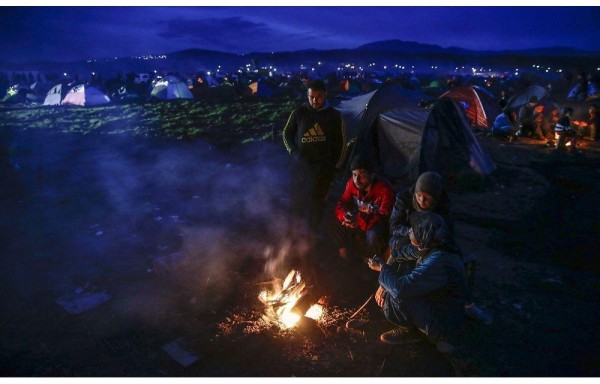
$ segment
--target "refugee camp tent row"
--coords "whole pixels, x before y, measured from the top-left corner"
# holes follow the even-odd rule
[[[439,98],[428,110],[417,106],[424,95],[420,92],[407,89],[397,84],[386,84],[376,91],[342,102],[338,108],[342,113],[347,127],[348,139],[356,139],[349,158],[360,154],[374,160],[377,166],[377,171],[393,183],[396,188],[407,186],[414,182],[422,172],[436,171],[446,176],[466,172],[474,172],[484,175],[490,174],[496,167],[480,145],[470,126],[466,113],[456,101],[446,97]],[[351,171],[346,169],[347,175]]]

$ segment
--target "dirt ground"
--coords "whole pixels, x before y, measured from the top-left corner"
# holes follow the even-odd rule
[[[8,140],[10,158],[2,164],[0,240],[2,303],[0,313],[0,373],[4,376],[166,377],[379,376],[418,377],[474,376],[479,377],[594,377],[600,374],[600,294],[600,144],[583,142],[580,155],[560,154],[536,141],[503,142],[487,136],[479,138],[499,169],[486,181],[448,180],[457,226],[458,241],[464,250],[477,256],[475,302],[494,315],[494,323],[488,326],[470,322],[453,355],[442,355],[427,343],[396,347],[381,344],[378,334],[391,328],[372,301],[356,316],[369,321],[363,331],[346,331],[344,324],[377,287],[376,276],[359,263],[322,270],[319,265],[334,254],[323,241],[311,241],[286,213],[287,157],[280,144],[249,144],[224,148],[205,143],[147,141],[114,135],[80,135],[39,131],[13,133]],[[261,282],[284,276],[291,267],[299,268],[311,288],[311,299],[328,296],[325,318],[318,324],[308,322],[287,332],[271,327],[261,320],[263,309],[257,298]],[[109,299],[80,313],[69,313],[61,302],[84,297],[100,297]],[[184,365],[166,351],[171,342],[179,342],[188,359]]]

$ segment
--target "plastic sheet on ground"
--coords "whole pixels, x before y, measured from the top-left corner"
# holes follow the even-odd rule
[[[105,292],[90,292],[80,293],[74,292],[63,295],[55,301],[68,312],[74,314],[79,314],[89,310],[109,300],[112,297]]]

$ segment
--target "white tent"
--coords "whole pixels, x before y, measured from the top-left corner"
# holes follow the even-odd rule
[[[62,84],[57,84],[48,91],[45,99],[43,105],[60,105],[62,102],[63,95],[62,94],[63,88]]]
[[[81,84],[73,87],[67,94],[64,98],[62,102],[63,105],[94,106],[103,105],[110,103],[110,98],[96,87]]]
[[[153,85],[151,96],[161,100],[188,99],[192,99],[194,98],[192,94],[186,84],[181,80],[176,77],[172,76],[168,76],[164,78],[156,81]]]

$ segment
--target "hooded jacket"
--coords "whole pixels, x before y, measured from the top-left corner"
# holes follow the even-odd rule
[[[390,244],[395,237],[403,237],[408,236],[408,230],[410,227],[410,223],[409,219],[411,213],[417,211],[414,200],[415,189],[415,185],[412,186],[397,194],[390,219],[390,233],[392,237]],[[443,189],[438,201],[431,211],[440,215],[446,222],[450,234],[452,234],[453,226],[449,216],[450,216],[449,206],[450,202],[447,193]]]
[[[360,229],[366,232],[378,222],[389,218],[394,200],[394,194],[392,186],[385,180],[375,175],[371,188],[368,193],[364,195],[356,187],[352,178],[349,179],[342,195],[338,200],[335,209],[335,215],[340,222],[344,222],[344,217],[347,212],[357,212],[357,222]],[[362,204],[369,205],[374,208],[372,212],[358,212],[358,204]]]
[[[462,260],[457,254],[439,249],[435,249],[425,256],[420,256],[417,248],[411,245],[401,247],[397,260],[405,260],[416,261],[416,266],[407,274],[403,275],[392,265],[383,265],[379,276],[379,282],[386,292],[391,295],[391,299],[399,303],[407,302],[399,308],[420,308],[414,311],[408,310],[407,314],[415,326],[424,331],[431,336],[443,338],[448,338],[460,331],[464,325],[464,306],[467,288],[465,269]],[[409,302],[420,303],[416,306],[407,305]]]

